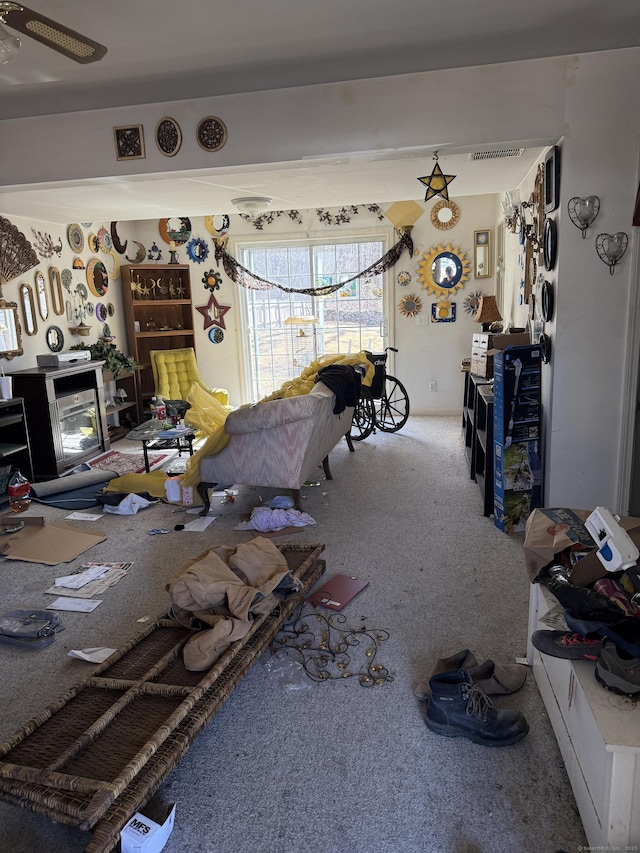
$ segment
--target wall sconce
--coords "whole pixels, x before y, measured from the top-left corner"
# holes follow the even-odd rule
[[[519,228],[519,223],[521,202],[519,190],[513,190],[507,192],[504,199],[501,204],[506,226],[511,233],[515,233]]]
[[[613,275],[615,267],[625,254],[628,244],[628,235],[623,232],[618,232],[614,235],[606,234],[599,234],[596,238],[596,250],[601,260],[609,266],[610,274]]]
[[[589,196],[585,198],[577,197],[571,198],[568,203],[568,212],[572,223],[581,229],[583,239],[586,239],[586,231],[589,226],[593,224],[599,212],[600,206],[600,199],[596,196]]]

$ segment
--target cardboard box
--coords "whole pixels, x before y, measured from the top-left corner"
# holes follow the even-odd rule
[[[507,445],[512,441],[540,440],[541,436],[542,410],[541,397],[541,350],[539,346],[530,345],[497,352],[494,357],[494,441]]]
[[[494,372],[494,356],[500,350],[494,349],[486,350],[475,348],[472,351],[470,372],[485,379],[489,379],[493,378]]]
[[[535,508],[542,506],[543,496],[543,469],[539,441],[526,441],[512,443],[506,447],[498,442],[494,442],[494,523],[497,528],[508,533],[524,530],[527,519]]]
[[[558,555],[570,548],[592,549],[591,553],[581,559],[572,569],[570,579],[571,583],[577,586],[587,586],[608,573],[597,555],[596,545],[584,523],[592,510],[564,508],[535,508],[527,521],[525,530],[524,551],[527,574],[531,582],[537,581],[542,571],[558,559]],[[640,544],[640,518],[622,516],[619,521],[620,526],[627,531],[636,545]]]
[[[43,517],[33,516],[19,516],[12,514],[0,516],[0,523],[3,529],[14,526],[23,521],[25,526],[17,532],[0,535],[0,554],[9,559],[41,563],[47,565],[56,565],[62,562],[69,562],[90,548],[107,538],[104,532],[94,529],[87,531],[71,525],[61,524],[57,525],[47,524]]]
[[[175,804],[172,804],[163,823],[159,824],[139,812],[130,819],[121,832],[121,853],[160,853],[164,848],[173,828],[175,816]]]
[[[473,334],[472,347],[479,348],[486,350],[491,349],[503,350],[510,346],[523,346],[531,344],[531,338],[529,333],[499,334],[481,332]]]

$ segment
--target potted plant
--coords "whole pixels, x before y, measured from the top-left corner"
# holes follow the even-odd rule
[[[92,344],[78,344],[71,347],[72,350],[89,350],[91,354],[91,360],[99,360],[105,362],[103,369],[112,373],[114,379],[118,379],[122,371],[135,371],[137,368],[137,362],[132,357],[121,352],[111,340],[105,339],[109,336],[105,337]]]

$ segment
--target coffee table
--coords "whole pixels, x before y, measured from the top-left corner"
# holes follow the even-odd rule
[[[148,453],[148,447],[154,448],[173,449],[178,451],[180,457],[183,451],[188,451],[189,455],[193,456],[193,442],[196,435],[196,429],[189,427],[173,428],[165,431],[163,422],[156,419],[152,419],[141,424],[126,434],[125,439],[135,441],[140,441],[142,445],[146,473],[150,472]]]

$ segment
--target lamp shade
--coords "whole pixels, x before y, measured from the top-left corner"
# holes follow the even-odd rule
[[[474,322],[483,324],[483,329],[485,325],[489,326],[492,322],[500,322],[502,318],[497,305],[496,297],[492,295],[487,296],[481,296],[478,309],[474,317]]]

